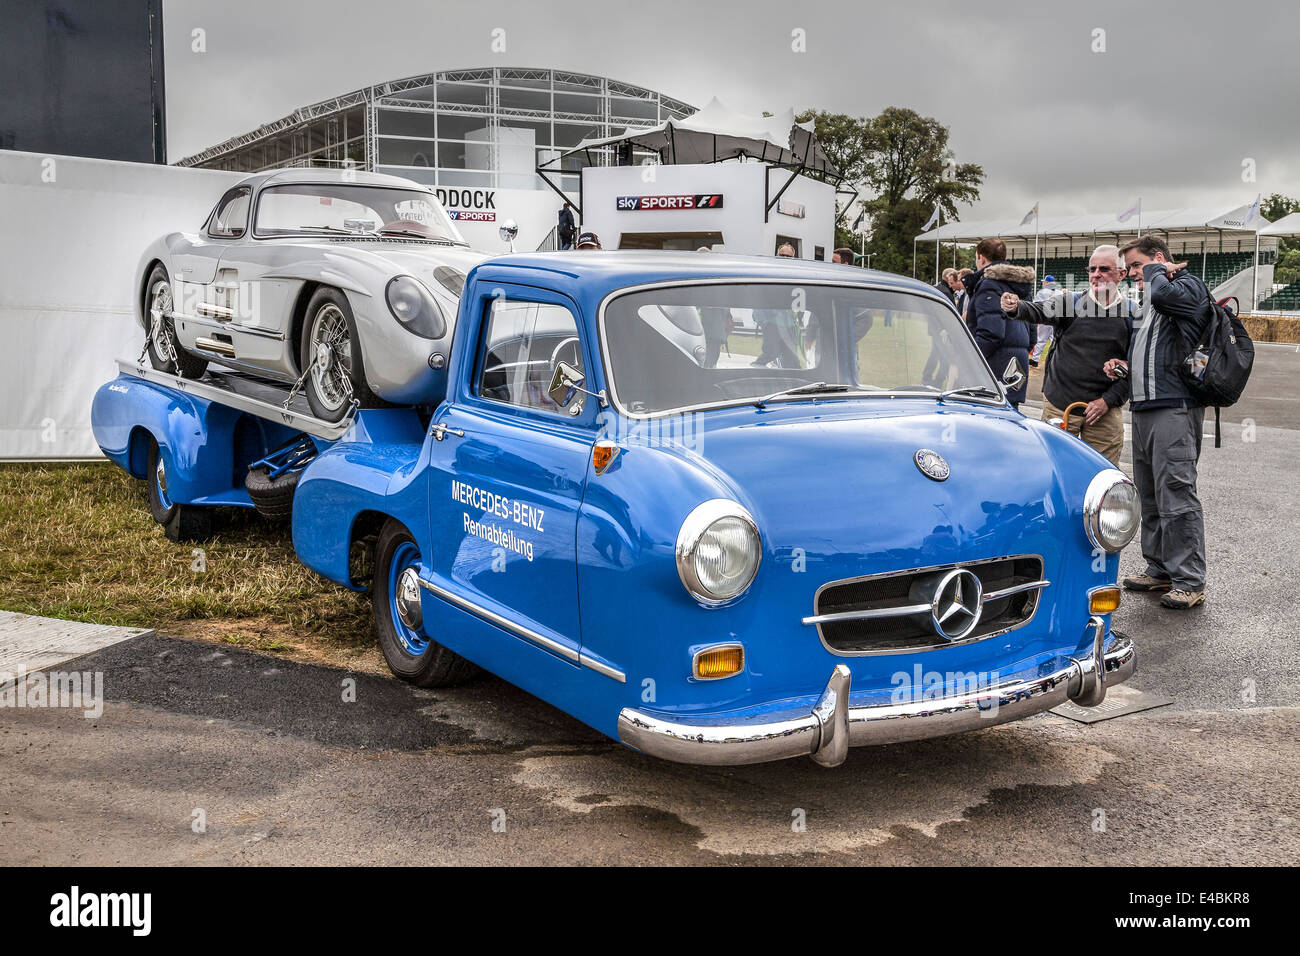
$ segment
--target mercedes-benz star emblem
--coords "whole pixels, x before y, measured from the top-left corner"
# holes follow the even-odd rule
[[[935,481],[944,481],[949,477],[950,473],[949,465],[941,455],[931,449],[921,448],[914,454],[914,461],[919,470],[925,475]]]
[[[979,622],[982,609],[982,584],[975,574],[965,569],[953,569],[943,577],[935,590],[931,605],[932,623],[937,634],[950,641],[958,641],[970,634]]]

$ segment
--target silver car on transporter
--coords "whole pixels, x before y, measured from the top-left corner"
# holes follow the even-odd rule
[[[210,361],[286,383],[301,383],[314,414],[331,422],[344,418],[355,399],[362,408],[381,400],[401,404],[423,404],[440,395],[464,275],[487,255],[472,251],[430,188],[398,177],[351,171],[289,169],[253,176],[226,191],[197,233],[170,233],[148,246],[137,272],[138,317],[146,332],[148,353],[153,367],[193,379],[203,375]]]

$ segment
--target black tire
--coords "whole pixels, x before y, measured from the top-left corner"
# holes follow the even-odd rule
[[[292,512],[292,501],[301,473],[300,471],[287,472],[274,479],[269,476],[269,470],[265,465],[251,470],[246,475],[245,486],[258,514],[269,520],[280,521],[290,519]]]
[[[337,322],[331,310],[338,311],[346,330],[346,349],[339,350],[344,357],[341,372],[351,386],[351,397],[357,400],[361,408],[373,407],[378,402],[365,383],[361,347],[352,311],[345,295],[339,290],[322,286],[309,301],[303,323],[299,348],[300,371],[310,369],[316,355],[312,339],[318,323]],[[326,421],[335,422],[341,420],[352,406],[341,388],[329,389],[328,385],[318,379],[336,381],[339,358],[332,352],[326,371],[319,373],[313,368],[307,376],[304,390],[313,415]]]
[[[148,459],[148,472],[146,479],[150,512],[154,520],[162,526],[166,537],[175,542],[203,540],[211,533],[211,514],[206,508],[172,502],[167,496],[165,470],[158,446],[155,442],[151,442]]]
[[[410,644],[411,627],[395,617],[393,586],[395,556],[405,566],[412,556],[419,559],[418,547],[407,529],[391,518],[383,526],[375,546],[374,574],[371,589],[373,612],[373,631],[390,670],[399,678],[420,687],[441,687],[455,685],[471,679],[479,673],[479,667],[433,640],[427,633],[429,622],[423,621],[418,634],[424,644],[414,653]]]
[[[153,368],[189,379],[201,378],[208,366],[208,360],[189,353],[181,345],[176,334],[173,320],[169,314],[162,316],[160,333],[169,337],[177,357],[175,362],[160,350],[153,334],[153,318],[152,311],[156,296],[165,293],[167,308],[171,308],[171,288],[167,272],[162,265],[157,265],[151,272],[143,290],[145,333],[148,344],[148,354]]]

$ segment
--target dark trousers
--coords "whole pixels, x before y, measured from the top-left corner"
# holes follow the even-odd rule
[[[1134,479],[1141,501],[1141,544],[1149,575],[1160,578],[1169,578],[1176,589],[1195,591],[1204,590],[1206,565],[1202,508],[1196,490],[1197,468],[1204,422],[1204,407],[1135,410],[1132,415],[1132,444]]]

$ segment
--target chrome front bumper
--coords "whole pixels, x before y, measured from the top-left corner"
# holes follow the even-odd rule
[[[1095,616],[1089,619],[1087,637],[1068,665],[1046,675],[1014,679],[955,696],[857,707],[850,705],[850,670],[843,664],[836,666],[819,700],[809,713],[752,723],[722,720],[670,721],[625,707],[618,716],[618,738],[629,747],[671,761],[710,765],[742,765],[808,755],[824,766],[837,766],[845,760],[849,746],[878,745],[946,735],[1017,720],[1070,701],[1083,706],[1095,706],[1105,699],[1106,686],[1123,682],[1134,672],[1135,654],[1131,639],[1115,632],[1109,649],[1104,648],[1106,629],[1104,619]]]

